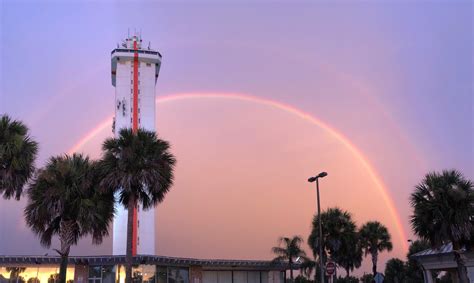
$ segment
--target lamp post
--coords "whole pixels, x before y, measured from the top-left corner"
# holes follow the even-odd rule
[[[320,216],[320,206],[319,185],[319,178],[322,178],[328,175],[326,172],[322,172],[317,175],[309,178],[307,181],[311,183],[316,181],[317,199],[317,204],[319,228],[319,249],[320,269],[321,283],[324,283],[324,268],[322,248],[322,222]]]

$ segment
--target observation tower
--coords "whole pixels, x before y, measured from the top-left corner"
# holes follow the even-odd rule
[[[117,138],[121,128],[132,128],[134,132],[141,128],[151,131],[156,131],[155,124],[155,88],[159,73],[162,57],[160,53],[151,49],[149,45],[143,49],[141,35],[133,35],[125,39],[122,44],[111,52],[111,74],[112,84],[115,88],[115,115],[113,125],[113,132]],[[138,205],[134,210],[134,228],[132,254],[155,255],[155,208],[144,211]],[[117,205],[117,210],[113,225],[113,255],[126,255],[127,219],[128,211],[121,205]]]

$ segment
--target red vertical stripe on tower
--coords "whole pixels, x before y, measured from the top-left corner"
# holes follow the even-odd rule
[[[133,49],[135,50],[134,54],[133,65],[133,109],[132,130],[135,134],[138,129],[138,62],[138,52],[137,41],[135,40],[133,44]],[[132,254],[133,256],[137,255],[137,250],[138,228],[138,218],[137,207],[134,207],[133,212],[133,224],[132,247]]]

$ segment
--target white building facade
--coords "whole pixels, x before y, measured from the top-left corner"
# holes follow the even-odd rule
[[[161,54],[149,48],[142,48],[142,40],[140,36],[134,35],[126,39],[121,46],[113,50],[111,54],[112,76],[112,84],[115,88],[115,114],[113,128],[116,138],[122,128],[131,128],[135,130],[141,128],[152,131],[156,131],[155,124],[155,88],[161,64]],[[137,232],[133,236],[133,254],[155,255],[155,208],[143,211],[139,205],[134,211],[134,225]],[[121,205],[117,205],[117,211],[113,225],[113,255],[126,255],[127,216],[129,212]]]

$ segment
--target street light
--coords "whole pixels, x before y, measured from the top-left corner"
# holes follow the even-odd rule
[[[309,178],[307,181],[311,183],[316,181],[317,199],[318,218],[319,222],[319,253],[320,263],[321,283],[324,283],[324,274],[322,250],[322,225],[320,215],[320,206],[319,185],[319,178],[322,178],[328,175],[326,172],[322,172],[317,175]]]

